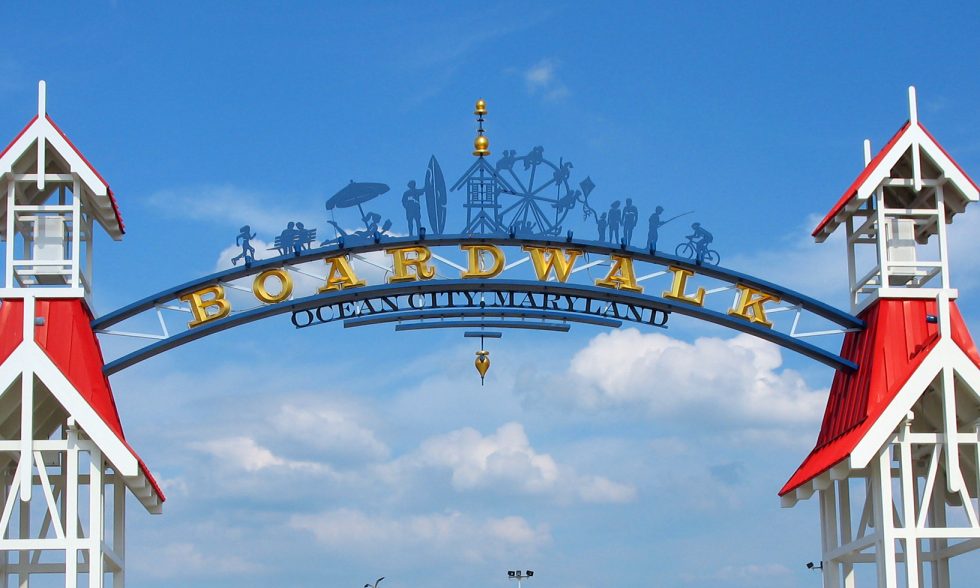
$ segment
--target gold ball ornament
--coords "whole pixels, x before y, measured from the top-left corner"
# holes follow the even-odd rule
[[[474,149],[473,155],[481,157],[490,155],[489,146],[489,139],[483,135],[479,135],[474,142]]]

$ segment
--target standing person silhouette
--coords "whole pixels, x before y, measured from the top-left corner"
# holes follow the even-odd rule
[[[607,217],[607,213],[603,212],[597,220],[598,236],[598,240],[601,242],[606,242],[606,232],[608,224]]]
[[[256,234],[251,232],[250,225],[246,225],[240,228],[240,232],[236,237],[236,245],[242,246],[242,253],[232,259],[233,265],[237,265],[237,261],[244,258],[245,265],[250,265],[254,259],[255,249],[250,245],[250,240],[255,238]]]
[[[638,221],[638,210],[631,198],[626,198],[626,204],[623,210],[623,217],[624,237],[627,245],[630,245],[632,240],[633,231]]]
[[[418,234],[421,226],[421,218],[420,214],[421,210],[420,199],[425,190],[421,188],[416,188],[416,182],[413,180],[408,182],[408,188],[404,193],[402,199],[402,203],[405,210],[409,233],[410,235],[414,235]]]
[[[665,222],[661,221],[661,215],[664,210],[662,206],[657,206],[654,213],[649,217],[648,236],[647,243],[649,250],[656,251],[659,234],[659,228],[665,224]]]
[[[619,231],[622,219],[622,211],[620,208],[621,203],[618,199],[612,203],[608,215],[609,241],[615,244],[618,244],[620,240],[620,231]]]

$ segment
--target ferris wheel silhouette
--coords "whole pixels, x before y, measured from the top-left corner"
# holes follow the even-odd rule
[[[536,146],[525,156],[517,156],[515,150],[505,150],[503,155],[496,163],[495,172],[508,186],[500,190],[501,208],[497,216],[498,225],[516,233],[558,235],[569,212],[581,204],[585,219],[596,212],[588,205],[588,194],[594,186],[588,177],[581,185],[581,190],[572,188],[569,181],[573,164],[561,158],[557,164],[545,158],[543,146]]]

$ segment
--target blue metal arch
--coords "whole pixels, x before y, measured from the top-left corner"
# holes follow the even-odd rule
[[[440,292],[488,292],[551,293],[563,296],[580,296],[689,316],[740,331],[780,345],[835,368],[850,371],[858,368],[853,362],[799,339],[724,313],[651,295],[578,284],[524,280],[494,279],[439,280],[375,285],[318,294],[244,311],[171,336],[111,362],[104,367],[105,374],[112,374],[143,360],[197,339],[260,319],[285,313],[379,297]],[[719,267],[696,264],[692,260],[630,247],[612,247],[604,243],[574,239],[571,235],[565,240],[522,238],[512,235],[490,236],[453,235],[434,238],[387,238],[346,246],[340,244],[310,250],[298,255],[285,255],[212,274],[157,293],[95,319],[92,324],[93,330],[100,331],[163,303],[210,285],[255,275],[265,270],[304,263],[342,254],[360,254],[409,245],[446,246],[477,243],[507,247],[532,246],[573,248],[601,255],[626,254],[637,260],[685,268],[706,276],[759,289],[777,295],[785,302],[796,305],[849,330],[863,329],[865,325],[859,318],[800,293],[749,275]],[[582,322],[597,318],[593,314],[582,314],[581,321],[570,315],[560,319]]]

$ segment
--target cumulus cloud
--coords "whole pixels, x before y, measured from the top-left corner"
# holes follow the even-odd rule
[[[524,71],[523,76],[528,92],[534,95],[539,95],[550,100],[556,100],[566,97],[569,92],[567,86],[559,79],[557,72],[560,64],[556,60],[545,58],[536,63]]]
[[[235,227],[248,224],[263,237],[278,234],[290,221],[303,220],[303,217],[312,217],[313,209],[307,211],[285,210],[269,204],[282,200],[261,192],[242,188],[231,184],[208,184],[160,190],[146,198],[149,205],[163,214]],[[317,198],[308,198],[309,203],[316,202]]]
[[[216,458],[222,466],[232,470],[237,470],[253,473],[269,469],[282,468],[294,470],[301,470],[313,473],[329,473],[330,469],[327,465],[320,463],[287,459],[274,453],[248,436],[236,436],[219,438],[200,442],[192,443],[190,447]]]
[[[338,509],[311,515],[293,515],[289,523],[292,528],[311,533],[320,545],[334,552],[371,555],[399,552],[409,548],[416,554],[421,550],[447,558],[461,557],[472,562],[476,562],[516,555],[526,556],[552,541],[547,525],[533,525],[522,517],[514,516],[481,519],[455,511],[421,515],[388,517],[368,514],[360,510]]]
[[[810,389],[798,373],[789,369],[780,369],[782,361],[781,351],[775,345],[744,334],[728,339],[704,337],[689,343],[658,333],[642,333],[635,329],[623,329],[595,336],[586,347],[574,355],[564,372],[540,373],[527,369],[519,379],[536,401],[567,403],[586,409],[639,409],[654,417],[690,413],[706,419],[723,414],[728,421],[744,424],[761,423],[793,424],[813,422],[821,417],[826,391]]]
[[[262,567],[252,561],[235,554],[223,553],[225,554],[208,553],[196,545],[186,542],[177,542],[155,547],[152,551],[152,558],[143,557],[140,551],[135,552],[134,567],[147,576],[156,579],[179,578],[186,581],[187,577],[214,577],[235,576],[257,573],[263,571]]]
[[[599,476],[579,475],[571,467],[558,464],[551,455],[537,452],[531,445],[522,425],[514,421],[501,426],[494,434],[484,435],[472,428],[465,428],[430,438],[422,443],[416,451],[393,462],[383,473],[392,481],[421,470],[441,469],[450,471],[452,487],[460,491],[492,488],[525,494],[552,496],[559,499],[601,503],[619,503],[633,501],[636,496],[635,488]]]
[[[373,431],[357,422],[356,416],[344,409],[332,406],[300,406],[286,403],[270,419],[276,433],[283,438],[301,442],[324,454],[346,456],[371,460],[388,458],[389,448],[378,439]]]

